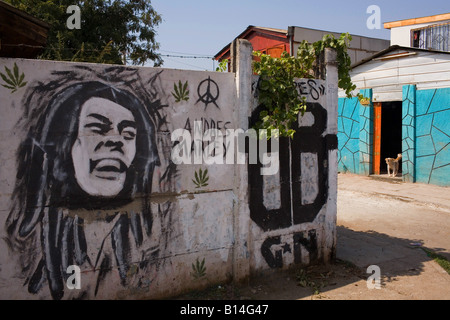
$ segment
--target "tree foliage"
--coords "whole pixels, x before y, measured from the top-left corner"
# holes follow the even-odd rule
[[[154,66],[160,66],[163,62],[160,55],[155,52],[159,49],[159,43],[155,40],[156,33],[155,29],[162,21],[161,17],[152,6],[150,0],[24,0],[5,0],[18,8],[50,24],[50,28],[46,47],[39,58],[53,60],[95,62],[119,64],[128,63],[126,64],[142,65],[148,61],[153,61]],[[81,29],[69,29],[66,23],[71,14],[66,12],[69,5],[77,5],[80,9]]]
[[[319,58],[326,48],[333,48],[337,51],[338,71],[338,87],[344,90],[348,98],[352,96],[352,91],[357,88],[352,82],[349,74],[350,70],[351,62],[350,58],[347,52],[348,44],[351,39],[351,35],[344,33],[337,39],[332,35],[325,35],[322,40],[315,42],[311,44],[306,41],[301,42],[297,52],[297,56],[290,56],[288,52],[283,52],[280,58],[275,58],[259,52],[253,52],[257,59],[253,63],[253,71],[260,76],[260,80],[258,88],[259,96],[259,102],[262,107],[259,117],[259,121],[254,126],[255,129],[266,129],[270,132],[273,129],[278,129],[280,136],[293,137],[295,130],[292,125],[297,121],[299,114],[303,115],[306,109],[306,98],[300,96],[296,85],[295,80],[299,78],[313,78],[319,62]],[[357,94],[358,98],[362,98],[361,94]]]

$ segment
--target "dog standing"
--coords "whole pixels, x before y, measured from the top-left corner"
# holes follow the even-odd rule
[[[399,153],[396,159],[392,158],[385,158],[385,159],[387,166],[388,176],[391,177],[391,169],[392,171],[392,177],[396,177],[398,173],[399,166],[399,162],[403,156],[400,154]]]

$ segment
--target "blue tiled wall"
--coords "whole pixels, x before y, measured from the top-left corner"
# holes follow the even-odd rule
[[[408,85],[403,87],[402,121],[402,170],[403,180],[407,182],[419,182],[446,186],[450,186],[450,88],[425,90],[416,90],[416,85]],[[339,145],[338,168],[339,172],[349,172],[364,175],[369,175],[372,161],[373,116],[373,108],[361,106],[356,98],[349,99],[340,97],[338,108],[338,141]],[[367,97],[372,95],[371,89],[360,92]]]
[[[359,103],[358,98],[340,98],[338,101],[338,168],[339,172],[348,172],[365,175],[369,175],[372,163],[372,148],[373,126],[373,109],[372,105],[367,106],[363,106]],[[372,90],[369,89],[360,91],[365,97],[372,98]]]
[[[366,106],[359,104],[360,124],[359,144],[360,154],[360,161],[359,174],[365,175],[367,176],[371,174],[373,158],[373,127],[374,111],[372,101],[372,89],[364,89],[366,90],[361,90],[361,94],[365,97],[370,99],[371,102],[370,105]]]
[[[446,186],[450,186],[450,88],[442,89],[418,90],[416,93],[416,182],[420,182]]]
[[[407,85],[403,87],[402,118],[402,173],[403,181],[408,182],[415,182],[416,170],[415,172],[416,130],[416,121],[415,117],[416,107],[416,85]]]
[[[359,103],[357,98],[348,99],[344,98],[340,98],[338,101],[338,144],[339,148],[338,163],[338,170],[341,172],[359,173],[359,130],[360,132],[359,123]]]

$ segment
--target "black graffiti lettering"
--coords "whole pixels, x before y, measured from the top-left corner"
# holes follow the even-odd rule
[[[319,89],[320,93],[320,95],[325,95],[326,91],[325,90],[325,86],[324,85],[320,85]]]
[[[190,120],[191,119],[187,118],[184,128],[186,130],[188,130],[192,135],[191,123],[190,125]]]
[[[283,266],[282,255],[282,250],[280,249],[275,251],[275,254],[272,253],[271,248],[276,245],[280,245],[281,241],[281,240],[280,236],[275,237],[267,238],[263,243],[261,247],[261,253],[270,268],[280,268]]]
[[[326,202],[328,193],[328,170],[324,165],[324,161],[328,162],[328,152],[337,148],[337,135],[329,135],[323,136],[327,123],[327,112],[319,103],[307,103],[307,111],[314,116],[314,125],[299,127],[291,141],[287,138],[281,138],[279,151],[280,175],[280,208],[268,210],[264,205],[264,180],[260,173],[261,164],[249,165],[250,202],[249,202],[251,219],[265,231],[282,229],[295,225],[313,221]],[[302,154],[311,154],[310,158],[314,159],[316,168],[315,182],[310,181],[308,186],[302,179]],[[291,191],[295,196],[291,199]],[[302,194],[309,191],[311,194]],[[316,193],[311,193],[311,188]],[[302,182],[304,185],[302,191]]]
[[[308,96],[315,101],[319,100],[321,96],[325,95],[325,88],[322,84],[318,85],[316,81],[312,79],[311,79],[307,81],[296,82],[296,86],[298,91],[301,96]]]
[[[309,255],[309,262],[312,263],[318,261],[318,250],[316,230],[309,230],[306,238],[303,232],[296,233],[293,235],[294,249],[294,263],[302,263],[302,247],[308,251]]]
[[[305,82],[301,82],[297,83],[297,86],[300,93],[300,95],[305,96],[303,95],[308,95],[309,92]]]
[[[196,151],[200,152],[200,156],[202,156],[203,153],[207,146],[209,146],[214,143],[214,140],[210,141],[201,141],[200,147],[199,150],[196,150],[195,147],[195,140],[191,141],[191,154],[192,154]],[[230,143],[228,141],[227,145],[225,141],[222,144],[222,148],[223,148],[220,152],[225,160],[227,152],[227,149],[230,145]],[[213,157],[217,155],[215,150],[219,149],[215,147],[211,152],[210,155],[211,156]]]
[[[224,137],[225,137],[226,133],[226,130],[229,129],[230,124],[231,126],[231,121],[219,120],[215,120],[211,118],[209,119],[201,117],[200,119],[194,119],[193,123],[194,122],[197,121],[201,121],[202,126],[203,130],[203,134],[206,130],[211,129],[216,129],[221,131]],[[192,125],[189,116],[186,120],[185,124],[183,129],[187,130],[192,134],[193,134],[192,129]]]
[[[299,264],[303,264],[303,254],[307,252],[307,258],[310,264],[318,261],[318,252],[317,233],[315,229],[302,232],[297,232],[292,235],[292,243],[282,242],[281,240],[281,236],[268,237],[261,245],[261,254],[270,268],[283,268],[283,255],[289,254],[293,254],[294,258],[294,263]]]
[[[316,88],[316,82],[313,80],[308,80],[308,84],[310,88],[310,91],[309,91],[312,98],[317,101],[320,97],[319,93]]]

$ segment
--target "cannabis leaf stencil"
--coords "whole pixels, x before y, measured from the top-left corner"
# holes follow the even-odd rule
[[[201,168],[200,168],[198,172],[196,170],[195,175],[195,180],[192,180],[196,186],[196,188],[199,188],[204,187],[208,185],[208,183],[207,183],[209,179],[208,175],[208,171],[206,168],[203,172]]]
[[[188,84],[187,80],[183,85],[179,79],[178,86],[174,83],[174,92],[172,92],[173,97],[174,95],[175,101],[175,102],[188,101],[189,99],[189,90],[187,89],[188,85]]]
[[[193,272],[191,272],[191,275],[196,279],[198,279],[206,275],[206,269],[205,262],[205,258],[200,262],[198,258],[197,259],[195,263],[196,264],[192,263],[192,266]]]
[[[23,72],[20,76],[19,73],[19,69],[16,63],[14,63],[13,71],[11,73],[11,70],[5,66],[6,75],[0,72],[0,77],[4,80],[6,84],[2,84],[2,86],[13,91],[10,92],[13,93],[27,84],[27,82],[23,82],[25,76]]]

